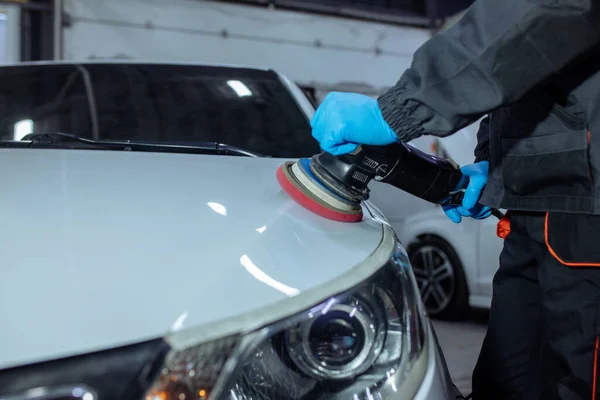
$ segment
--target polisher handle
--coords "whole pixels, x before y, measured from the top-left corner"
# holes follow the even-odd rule
[[[376,176],[376,180],[389,184],[434,204],[447,205],[460,205],[469,182],[469,178],[463,175],[458,164],[453,159],[445,159],[425,153],[408,144],[398,143],[393,145],[397,158],[397,162],[385,176]],[[503,213],[496,209],[492,209],[492,214],[501,220]]]
[[[464,191],[468,185],[469,181],[465,176],[459,185],[458,189],[459,191],[455,194],[451,196],[447,203],[442,204],[444,205],[453,205],[457,206],[461,205],[464,197]],[[491,212],[493,216],[500,220],[506,215],[499,210],[495,208],[491,208]]]
[[[384,175],[378,176],[374,179],[389,184],[422,199],[435,204],[444,204],[457,195],[461,195],[468,182],[467,178],[463,176],[459,166],[453,161],[444,159],[425,153],[410,145],[402,143],[391,144],[395,154],[395,163],[389,167]]]

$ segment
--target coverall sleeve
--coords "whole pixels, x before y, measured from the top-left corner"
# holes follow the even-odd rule
[[[409,141],[424,134],[447,136],[468,125],[494,109],[518,100],[529,90],[552,75],[600,42],[600,0],[476,0],[457,23],[448,30],[438,33],[427,41],[415,52],[411,65],[403,74],[395,86],[378,98],[379,106],[386,121],[396,133],[400,141]]]
[[[477,134],[477,144],[475,150],[474,149],[475,162],[485,161],[489,161],[490,157],[489,145],[490,131],[489,116],[486,116],[480,123],[479,128]]]

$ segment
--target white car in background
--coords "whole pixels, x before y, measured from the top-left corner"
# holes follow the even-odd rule
[[[426,205],[394,227],[400,240],[407,248],[423,300],[430,315],[435,318],[446,319],[461,319],[467,316],[469,307],[489,309],[491,302],[493,277],[498,268],[499,258],[503,242],[496,234],[497,218],[493,216],[481,221],[464,218],[460,224],[455,224],[447,218],[440,206]],[[445,158],[451,158],[462,166],[474,163],[474,151],[477,141],[476,136],[479,125],[479,121],[450,136],[443,138],[423,137],[412,143],[421,150]]]
[[[3,188],[0,204],[2,227],[0,242],[0,399],[164,400],[213,399],[329,399],[434,400],[458,398],[417,287],[407,254],[386,220],[369,201],[364,203],[364,221],[352,224],[330,221],[316,216],[293,202],[279,187],[274,171],[288,157],[289,145],[303,145],[313,109],[296,86],[274,71],[232,67],[99,62],[82,64],[33,64],[0,68],[0,124],[5,135],[0,141],[0,178]],[[261,157],[255,152],[262,148],[273,157]]]

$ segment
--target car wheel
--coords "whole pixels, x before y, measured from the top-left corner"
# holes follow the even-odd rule
[[[429,314],[433,318],[448,320],[456,320],[464,318],[467,314],[469,309],[468,300],[468,289],[463,267],[456,253],[448,243],[439,237],[428,235],[422,237],[416,242],[410,245],[407,250],[412,266],[413,271],[418,284],[422,300]]]

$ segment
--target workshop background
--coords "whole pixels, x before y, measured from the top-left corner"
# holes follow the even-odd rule
[[[0,63],[53,60],[133,60],[245,65],[272,68],[296,82],[317,105],[329,91],[352,91],[376,96],[396,81],[409,64],[414,51],[433,34],[452,25],[473,0],[267,0],[227,1],[171,0],[16,0],[0,2]],[[485,330],[486,317],[484,312],[458,322],[436,321],[435,325],[455,383],[465,393],[469,392],[470,376]]]

